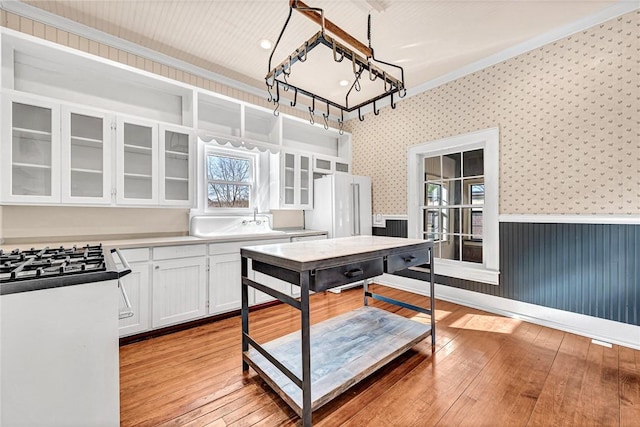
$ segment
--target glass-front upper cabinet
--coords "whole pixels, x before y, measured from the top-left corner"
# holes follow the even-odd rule
[[[117,188],[116,199],[119,204],[133,204],[137,205],[152,204],[157,204],[158,200],[158,127],[157,123],[140,119],[130,119],[119,117],[116,124],[118,150],[117,155]]]
[[[111,203],[111,116],[98,112],[73,108],[63,107],[62,112],[62,201],[68,203],[88,203],[107,204]]]
[[[281,209],[308,209],[312,208],[313,201],[312,194],[312,182],[313,176],[311,156],[297,153],[283,151],[280,154],[280,171],[279,184],[276,189],[279,193],[276,203],[272,199],[272,205],[277,206]]]
[[[159,193],[161,205],[169,205],[190,207],[192,202],[193,189],[192,185],[193,181],[192,177],[193,175],[191,158],[193,154],[193,149],[194,139],[193,132],[187,128],[166,125],[160,126],[160,189]]]
[[[15,97],[2,100],[2,139],[8,143],[2,143],[1,176],[2,200],[10,202],[58,202],[60,197],[59,170],[60,166],[59,109],[55,104],[26,97]]]

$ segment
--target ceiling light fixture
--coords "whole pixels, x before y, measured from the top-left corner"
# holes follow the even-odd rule
[[[345,79],[346,80],[341,80],[339,83],[340,86],[345,87],[349,85],[349,81]]]
[[[268,50],[272,48],[273,44],[270,40],[266,39],[261,39],[259,42],[259,46],[263,49]]]
[[[395,109],[394,93],[401,98],[406,95],[403,67],[376,59],[371,44],[371,14],[368,19],[368,47],[325,18],[323,9],[311,7],[298,0],[290,0],[289,14],[272,51],[269,60],[268,72],[265,78],[269,99],[274,105],[274,115],[279,115],[280,87],[285,91],[293,90],[294,94],[291,106],[296,106],[298,92],[312,99],[309,107],[310,123],[314,124],[315,105],[317,101],[326,105],[326,112],[322,113],[325,129],[328,129],[328,122],[330,115],[330,107],[339,110],[340,115],[337,119],[341,134],[344,120],[344,112],[358,111],[358,117],[362,122],[361,108],[373,103],[373,113],[378,116],[379,112],[375,102],[390,96],[390,106]],[[333,51],[333,61],[339,63],[346,59],[351,65],[350,69],[354,80],[344,98],[344,103],[340,103],[315,93],[309,88],[303,88],[287,80],[291,76],[293,64],[307,61],[310,52],[317,46],[325,46]],[[321,25],[321,30],[310,38],[278,65],[272,68],[272,58],[286,29],[294,9]],[[383,90],[378,90],[372,95],[366,94],[366,100],[353,102],[355,92],[360,92],[366,79],[362,79],[363,74],[368,75],[367,84],[377,81],[382,82]],[[399,70],[401,78],[396,78],[388,70],[389,66]],[[327,34],[327,31],[349,44],[353,49]],[[312,67],[313,73],[318,71]]]

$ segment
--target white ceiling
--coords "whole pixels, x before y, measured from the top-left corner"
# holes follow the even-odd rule
[[[377,58],[404,67],[407,88],[415,87],[479,60],[531,39],[536,36],[573,23],[613,5],[619,1],[563,0],[529,1],[519,0],[448,0],[444,1],[416,0],[305,0],[311,6],[324,8],[325,17],[367,45],[367,14],[372,11],[372,44]],[[276,40],[289,12],[288,0],[128,0],[54,1],[24,0],[23,2],[159,52],[256,87],[263,88],[270,52],[257,46],[260,39]],[[319,30],[319,26],[298,12],[294,12],[273,59],[272,67],[279,63]],[[330,60],[298,72],[298,65],[293,67],[294,73],[303,74],[336,97],[343,97],[344,88],[338,86],[339,76],[334,73],[335,63]],[[314,51],[325,49],[331,57],[331,49],[319,46]]]

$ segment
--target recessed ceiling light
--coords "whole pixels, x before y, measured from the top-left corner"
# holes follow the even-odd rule
[[[266,39],[261,39],[259,42],[259,46],[263,49],[267,50],[271,48],[273,44],[270,40]]]
[[[350,84],[348,80],[341,80],[339,83],[340,86],[345,87]]]

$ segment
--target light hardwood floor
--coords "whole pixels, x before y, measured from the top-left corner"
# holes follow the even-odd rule
[[[430,338],[420,343],[403,355],[315,412],[312,421],[318,426],[521,426],[559,425],[574,426],[640,426],[640,352],[623,347],[606,348],[591,343],[590,339],[442,301],[436,301],[436,352],[431,354]],[[121,426],[300,426],[300,419],[251,369],[247,375],[241,371],[240,318],[235,317],[120,348],[121,392]],[[299,313],[290,307],[278,305],[250,313],[250,334],[261,343],[299,329]],[[311,296],[311,322],[315,323],[361,306],[363,289],[352,289],[337,295],[329,292]],[[374,291],[416,304],[427,305],[427,298],[374,284]],[[376,301],[374,305],[426,323],[429,317]]]

